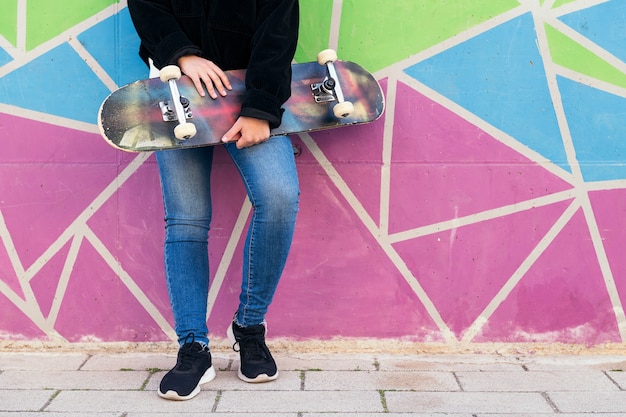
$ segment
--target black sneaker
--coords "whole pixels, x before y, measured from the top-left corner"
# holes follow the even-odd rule
[[[229,327],[227,333],[228,337],[233,344],[233,350],[240,353],[240,363],[238,373],[238,377],[245,382],[254,383],[266,382],[274,380],[278,378],[278,372],[276,364],[265,342],[265,333],[266,329],[264,324],[246,327],[240,327],[234,321]]]
[[[190,334],[192,341],[181,346],[178,353],[176,365],[163,377],[158,391],[158,395],[163,398],[171,400],[188,400],[200,393],[200,385],[212,381],[215,377],[215,371],[212,365],[211,356],[208,347],[193,341],[193,334]]]

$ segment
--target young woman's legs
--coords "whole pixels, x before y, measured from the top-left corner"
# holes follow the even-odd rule
[[[242,287],[236,318],[237,324],[244,327],[259,324],[264,321],[266,312],[272,300],[286,261],[292,241],[299,200],[299,185],[291,141],[286,137],[274,137],[264,143],[240,150],[233,144],[227,144],[226,148],[239,171],[253,207],[253,213],[244,248]],[[206,325],[206,318],[209,278],[208,251],[207,243],[212,211],[210,188],[210,176],[213,152],[213,147],[195,149],[157,152],[157,156],[165,209],[166,234],[165,239],[165,264],[167,284],[179,343],[182,344],[189,333],[193,333],[197,342],[208,343],[208,331]]]

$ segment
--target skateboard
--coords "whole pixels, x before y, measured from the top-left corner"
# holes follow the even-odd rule
[[[200,147],[222,144],[221,138],[232,126],[238,116],[245,91],[245,70],[226,71],[232,86],[226,97],[211,98],[207,95],[201,98],[191,80],[175,66],[167,66],[160,71],[160,77],[137,81],[112,92],[101,105],[98,116],[98,123],[101,134],[108,143],[117,149],[134,152]],[[327,50],[319,53],[317,62],[298,63],[292,65],[291,97],[283,106],[284,111],[281,126],[271,130],[271,136],[295,134],[371,122],[382,116],[385,105],[382,90],[376,79],[362,67],[352,62],[338,60],[335,51]]]

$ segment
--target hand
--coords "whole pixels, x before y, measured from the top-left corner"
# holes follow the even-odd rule
[[[222,142],[236,142],[237,149],[240,149],[261,143],[270,138],[270,129],[268,121],[264,120],[241,116],[237,120],[230,130],[222,137]]]
[[[183,73],[187,75],[193,82],[200,96],[205,97],[204,84],[210,96],[214,99],[218,97],[216,89],[222,97],[227,95],[227,90],[231,90],[232,87],[225,73],[215,64],[211,61],[195,55],[187,55],[178,59],[178,65]]]

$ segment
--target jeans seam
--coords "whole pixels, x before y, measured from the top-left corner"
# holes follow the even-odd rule
[[[247,320],[248,310],[250,303],[250,294],[252,285],[253,269],[252,260],[254,259],[253,254],[254,241],[255,231],[255,219],[257,215],[255,210],[252,217],[250,228],[250,236],[248,244],[248,261],[246,283],[246,301],[243,309],[242,326],[247,326]]]

